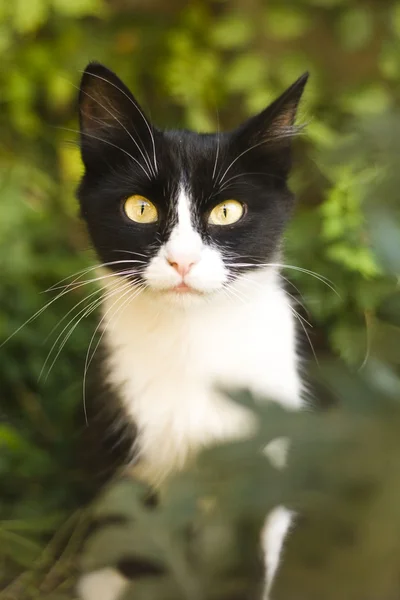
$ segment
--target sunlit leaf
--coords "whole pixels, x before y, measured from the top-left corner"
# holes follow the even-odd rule
[[[283,40],[297,38],[305,33],[311,24],[311,15],[307,14],[302,10],[293,6],[281,5],[268,7],[265,13],[265,33],[273,38],[281,39]]]
[[[356,50],[361,48],[370,41],[373,34],[373,28],[374,24],[373,19],[373,15],[368,8],[364,8],[360,7],[347,10],[341,16],[338,22],[338,32],[342,46],[351,51]]]
[[[232,14],[216,23],[210,32],[211,40],[216,46],[226,49],[232,49],[241,48],[246,45],[252,40],[255,30],[251,21],[243,15],[238,15]]]

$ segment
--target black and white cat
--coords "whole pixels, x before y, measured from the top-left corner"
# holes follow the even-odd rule
[[[291,304],[283,288],[279,270],[283,232],[292,210],[294,199],[287,186],[296,111],[307,79],[306,73],[265,110],[229,133],[199,134],[189,131],[161,131],[151,124],[126,86],[109,70],[95,62],[87,67],[82,78],[80,96],[81,147],[85,173],[78,192],[82,214],[97,254],[104,266],[99,278],[104,289],[101,326],[106,357],[105,377],[119,405],[120,419],[132,429],[132,448],[127,460],[135,460],[138,475],[157,487],[174,471],[183,467],[198,449],[215,441],[247,436],[256,425],[249,413],[216,390],[223,388],[247,388],[260,398],[272,398],[286,407],[300,409],[303,403],[296,351],[295,324]],[[292,514],[280,506],[268,516],[262,536],[267,575],[266,587],[268,595]],[[123,576],[115,571],[107,570],[87,575],[80,583],[80,595],[86,600],[114,600],[127,584]]]

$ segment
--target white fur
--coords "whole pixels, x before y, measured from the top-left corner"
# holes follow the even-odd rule
[[[138,449],[141,460],[141,472],[151,483],[158,485],[173,471],[182,468],[197,450],[215,441],[247,436],[256,425],[251,414],[228,399],[217,388],[247,388],[263,401],[271,397],[290,409],[299,409],[302,404],[297,362],[294,321],[289,301],[280,284],[279,274],[272,268],[248,274],[234,283],[230,291],[224,289],[228,275],[219,251],[206,246],[193,228],[190,217],[190,199],[182,187],[179,197],[178,222],[165,246],[151,262],[145,274],[149,288],[126,303],[126,298],[106,300],[102,310],[112,316],[105,331],[105,341],[109,352],[110,381],[118,388],[127,415],[138,428]],[[290,523],[290,512],[279,506],[268,518],[262,535],[268,579],[267,594],[277,568],[284,538]],[[167,260],[186,260],[195,263],[184,280],[197,290],[197,294],[170,291],[183,280]],[[284,445],[268,448],[277,467],[283,466],[285,450]],[[95,596],[84,599],[97,600]]]
[[[81,578],[77,590],[80,597],[84,600],[116,600],[122,596],[122,594],[127,586],[128,582],[125,578],[112,568],[107,568],[101,570],[95,571]]]
[[[292,512],[281,506],[279,506],[269,513],[264,526],[262,534],[262,540],[264,551],[264,562],[266,570],[266,583],[264,596],[264,600],[268,600],[274,578],[276,574],[285,538],[292,522],[293,516]]]

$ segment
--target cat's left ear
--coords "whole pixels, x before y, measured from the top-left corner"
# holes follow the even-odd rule
[[[299,103],[309,76],[307,71],[296,81],[279,97],[271,104],[259,114],[249,119],[238,128],[237,132],[237,136],[243,140],[247,146],[265,146],[265,151],[269,148],[290,148],[291,139],[296,132],[295,119]]]
[[[117,75],[102,65],[94,62],[89,64],[84,71],[81,81],[79,97],[79,108],[82,158],[87,165],[91,161],[95,162],[108,151],[131,139],[138,145],[151,147],[153,133],[155,129],[145,115],[143,110],[126,85],[119,79]]]

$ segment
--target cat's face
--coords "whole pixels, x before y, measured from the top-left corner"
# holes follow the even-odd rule
[[[208,296],[224,289],[247,272],[274,261],[285,225],[290,215],[293,199],[286,183],[290,167],[290,146],[296,110],[307,78],[306,74],[269,107],[230,133],[198,134],[187,131],[160,131],[151,124],[127,88],[113,73],[100,65],[90,64],[83,75],[80,96],[81,145],[85,171],[79,190],[81,209],[99,259],[114,271],[131,277],[133,284],[146,284],[146,293],[161,294],[173,298]]]

